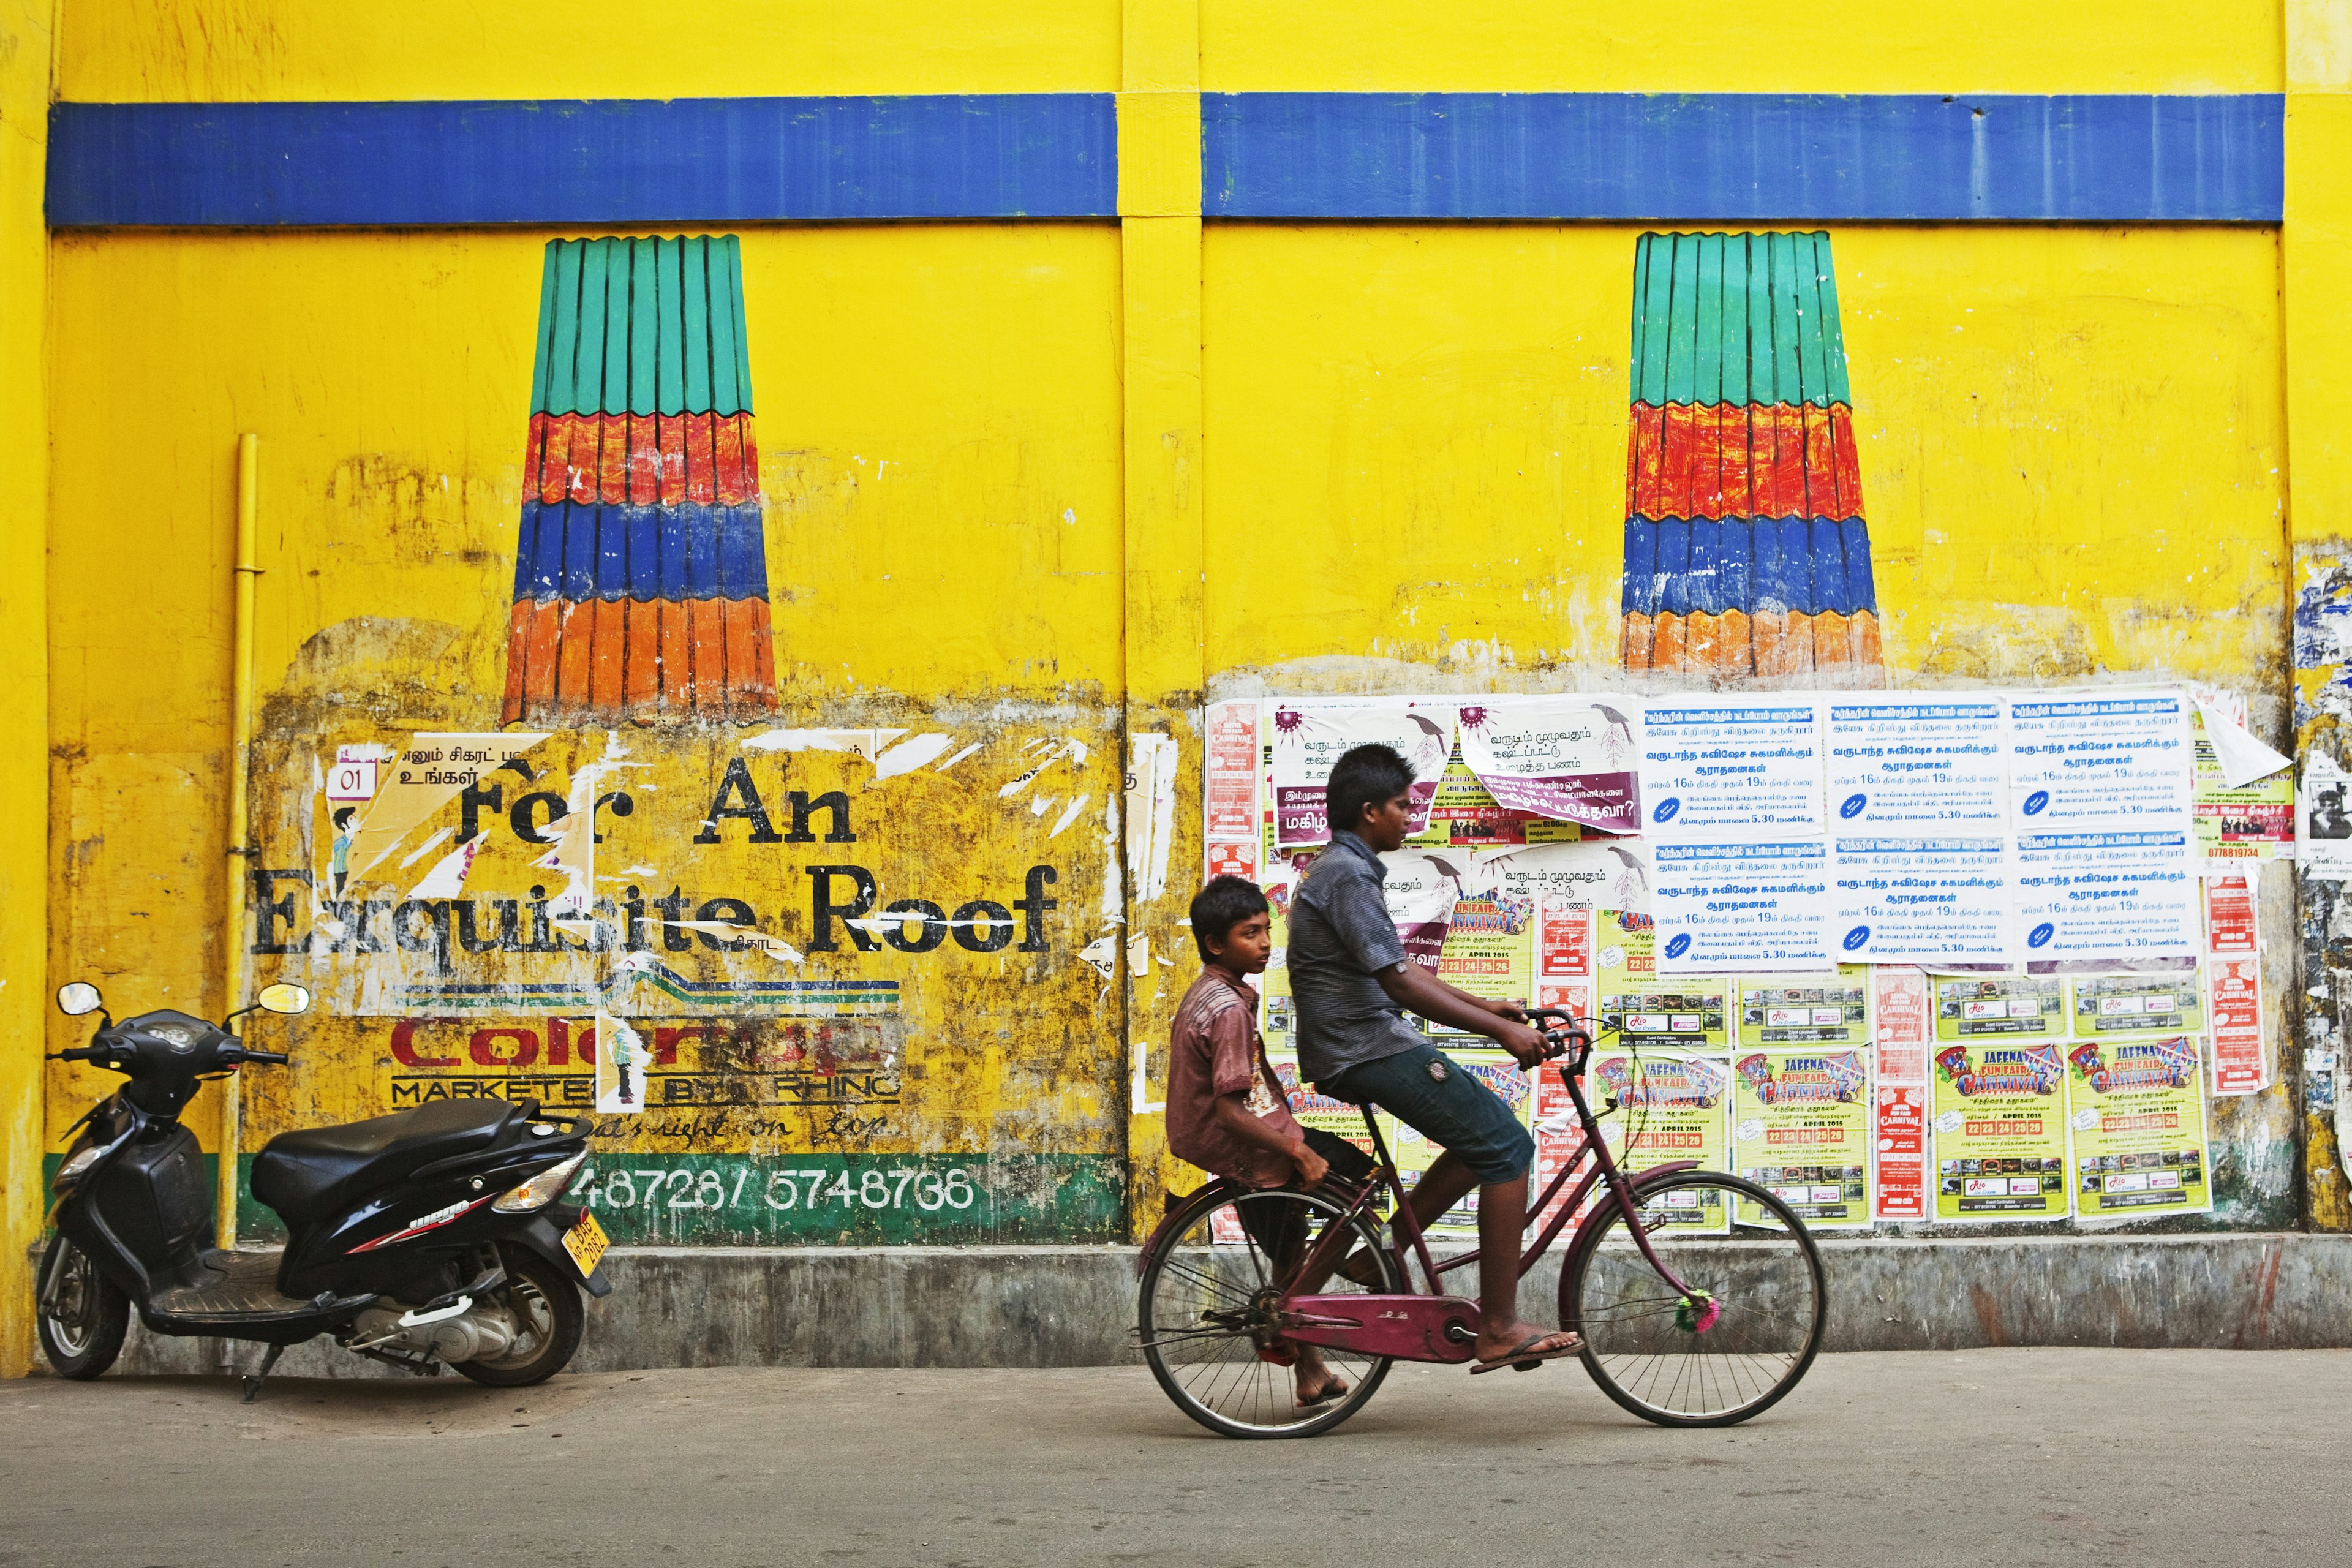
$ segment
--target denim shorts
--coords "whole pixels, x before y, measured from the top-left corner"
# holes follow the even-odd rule
[[[1319,1090],[1353,1102],[1376,1104],[1465,1163],[1482,1184],[1506,1184],[1527,1173],[1536,1150],[1531,1133],[1487,1086],[1433,1046],[1421,1044],[1391,1056],[1357,1064],[1318,1084]]]

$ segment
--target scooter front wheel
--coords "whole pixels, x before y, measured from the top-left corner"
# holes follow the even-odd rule
[[[499,1252],[509,1279],[498,1293],[518,1332],[506,1350],[496,1355],[454,1364],[457,1371],[475,1382],[492,1386],[522,1386],[541,1383],[563,1368],[575,1352],[584,1330],[584,1310],[576,1280],[535,1252],[520,1247],[502,1244]]]
[[[44,1256],[39,1277],[37,1332],[46,1357],[60,1377],[89,1381],[101,1375],[116,1361],[126,1337],[130,1313],[129,1299],[100,1272],[93,1260],[67,1237],[54,1236]]]

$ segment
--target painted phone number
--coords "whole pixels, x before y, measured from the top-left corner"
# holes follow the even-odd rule
[[[763,1186],[751,1184],[749,1167],[736,1170],[731,1185],[718,1170],[614,1168],[601,1175],[593,1169],[570,1191],[571,1199],[598,1209],[730,1210],[751,1201],[775,1211],[826,1208],[892,1210],[911,1206],[927,1213],[970,1210],[982,1193],[966,1169],[833,1171],[812,1169],[780,1169],[770,1173]]]

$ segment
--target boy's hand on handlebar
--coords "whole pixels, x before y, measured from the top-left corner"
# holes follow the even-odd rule
[[[1521,1004],[1503,999],[1486,999],[1484,1004],[1487,1010],[1497,1016],[1516,1022],[1524,1023],[1528,1022],[1528,1016]]]
[[[1302,1185],[1312,1187],[1321,1184],[1329,1171],[1328,1162],[1309,1147],[1301,1138],[1294,1142],[1287,1155],[1298,1173]]]
[[[1534,1067],[1551,1053],[1543,1033],[1527,1025],[1506,1020],[1498,1023],[1492,1037],[1524,1067]]]

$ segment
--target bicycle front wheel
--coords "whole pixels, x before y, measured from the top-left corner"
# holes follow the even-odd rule
[[[1777,1403],[1801,1379],[1818,1352],[1826,1324],[1827,1297],[1820,1256],[1801,1218],[1780,1199],[1754,1183],[1718,1173],[1683,1171],[1633,1183],[1642,1221],[1661,1258],[1690,1290],[1676,1290],[1650,1265],[1630,1236],[1622,1208],[1611,1204],[1579,1237],[1561,1274],[1561,1321],[1584,1337],[1583,1363],[1594,1381],[1621,1406],[1655,1424],[1681,1426],[1725,1426],[1746,1420]],[[1713,1212],[1735,1217],[1728,1236],[1678,1237],[1674,1218]],[[1746,1218],[1760,1209],[1770,1224],[1754,1225]]]
[[[1309,1436],[1332,1429],[1369,1401],[1391,1366],[1391,1360],[1328,1347],[1318,1352],[1328,1373],[1349,1384],[1344,1395],[1304,1408],[1297,1403],[1294,1363],[1299,1348],[1280,1338],[1276,1307],[1306,1250],[1335,1226],[1344,1227],[1340,1259],[1368,1246],[1379,1264],[1379,1294],[1403,1292],[1394,1257],[1381,1247],[1373,1225],[1325,1194],[1282,1189],[1241,1192],[1216,1186],[1186,1207],[1145,1267],[1139,1288],[1138,1331],[1143,1353],[1163,1392],[1192,1419],[1223,1436],[1250,1438]],[[1365,1288],[1335,1275],[1317,1294],[1360,1293]]]

